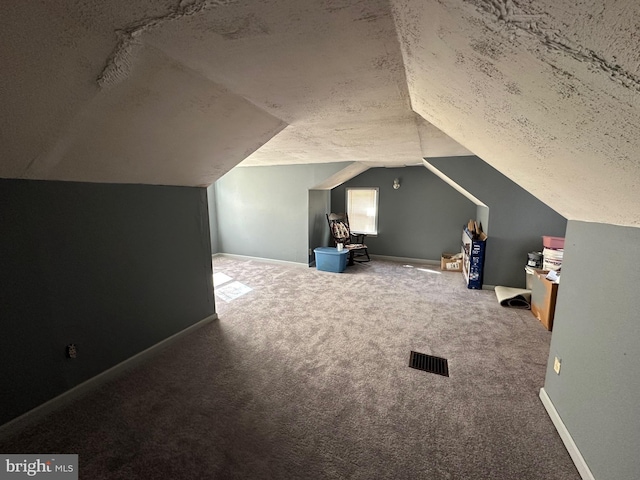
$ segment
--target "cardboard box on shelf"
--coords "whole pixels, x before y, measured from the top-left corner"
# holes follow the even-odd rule
[[[443,253],[441,257],[441,270],[451,271],[456,272],[462,272],[462,254],[460,253],[455,254],[451,253]]]
[[[550,331],[552,330],[557,296],[558,284],[545,278],[549,271],[539,270],[535,269],[533,273],[532,278],[531,311],[535,317],[539,319],[542,324]]]

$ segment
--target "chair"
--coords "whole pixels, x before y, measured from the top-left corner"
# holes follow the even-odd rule
[[[354,261],[361,262],[366,262],[370,261],[367,247],[364,243],[365,234],[357,234],[351,233],[347,213],[335,214],[334,212],[326,215],[331,235],[335,245],[342,243],[345,249],[349,251],[349,256],[348,265],[353,265]],[[366,260],[355,260],[362,257],[366,257]]]

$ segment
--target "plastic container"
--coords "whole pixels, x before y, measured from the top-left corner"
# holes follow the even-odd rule
[[[555,249],[545,248],[543,251],[543,270],[552,270],[557,271],[561,270],[563,258],[563,250],[559,250]]]
[[[319,247],[314,249],[317,270],[338,273],[343,272],[346,268],[349,251],[346,248],[340,251],[332,247]]]
[[[543,247],[551,249],[564,249],[565,238],[563,237],[543,236]]]
[[[530,252],[529,251],[528,256],[527,266],[537,268],[541,268],[542,264],[542,253],[540,252]]]

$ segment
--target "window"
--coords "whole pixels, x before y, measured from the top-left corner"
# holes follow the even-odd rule
[[[353,233],[362,233],[372,235],[377,235],[378,219],[378,200],[379,188],[346,188],[346,198],[347,212],[349,219],[350,228]]]

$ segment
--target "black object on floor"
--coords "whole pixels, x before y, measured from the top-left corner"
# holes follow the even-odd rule
[[[447,359],[417,352],[411,351],[409,367],[428,372],[438,374],[444,376],[449,376]]]

